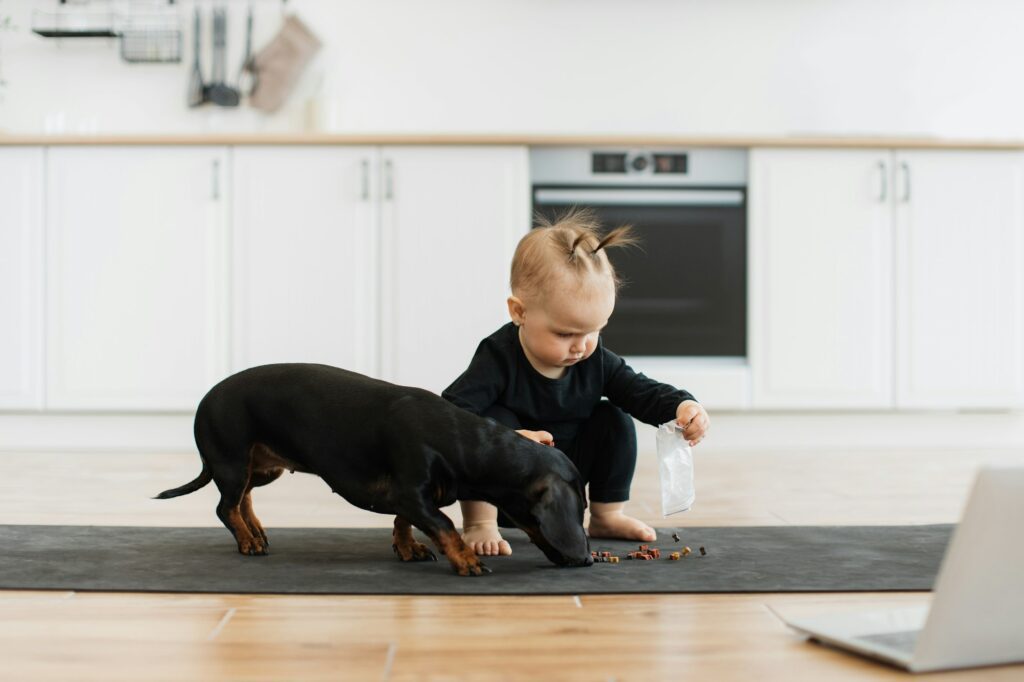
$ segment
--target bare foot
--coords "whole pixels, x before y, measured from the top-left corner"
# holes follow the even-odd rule
[[[464,542],[473,550],[476,555],[492,556],[497,555],[512,555],[511,546],[501,536],[496,523],[481,523],[465,526],[462,537]]]
[[[590,537],[652,541],[656,540],[656,534],[654,530],[639,520],[626,515],[620,510],[591,514],[588,530]]]

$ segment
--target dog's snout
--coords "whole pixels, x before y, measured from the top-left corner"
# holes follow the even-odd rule
[[[557,563],[562,566],[567,567],[588,567],[594,564],[594,558],[588,554],[582,557],[572,557],[566,556],[562,557],[563,560]]]

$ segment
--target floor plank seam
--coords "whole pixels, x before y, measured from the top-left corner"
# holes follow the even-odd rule
[[[385,666],[382,677],[385,682],[389,679],[397,650],[398,646],[396,642],[390,642],[386,658]]]
[[[237,608],[231,607],[224,615],[212,631],[207,635],[206,641],[211,641],[217,637],[226,625],[228,621],[232,618],[236,611]]]

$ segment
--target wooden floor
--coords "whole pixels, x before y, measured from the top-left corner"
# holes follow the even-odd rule
[[[0,591],[0,679],[5,680],[483,680],[654,680],[701,676],[704,680],[847,680],[907,678],[902,672],[804,642],[785,627],[777,615],[927,603],[928,594],[904,593],[493,597],[432,597],[187,595]],[[654,452],[642,452],[629,511],[653,525],[904,524],[957,521],[978,463],[1024,463],[1024,453],[1003,451],[716,452],[711,446],[697,451],[697,503],[692,511],[665,521],[660,515]],[[200,470],[197,455],[0,454],[0,524],[216,525],[214,486],[176,500],[152,501],[151,495],[189,480]],[[391,519],[352,508],[313,477],[295,474],[257,492],[254,507],[269,530],[285,526],[389,526]],[[942,674],[942,680],[1024,680],[1024,665]],[[500,580],[500,559],[494,559],[495,575],[477,579]],[[225,529],[225,552],[233,545]],[[457,507],[449,510],[458,524]]]

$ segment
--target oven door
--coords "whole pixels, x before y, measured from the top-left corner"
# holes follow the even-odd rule
[[[746,356],[746,188],[711,188],[534,186],[534,211],[553,219],[573,207],[593,208],[606,230],[625,224],[633,225],[640,242],[639,248],[612,249],[610,257],[623,284],[613,316],[602,335],[607,348],[623,356]]]

